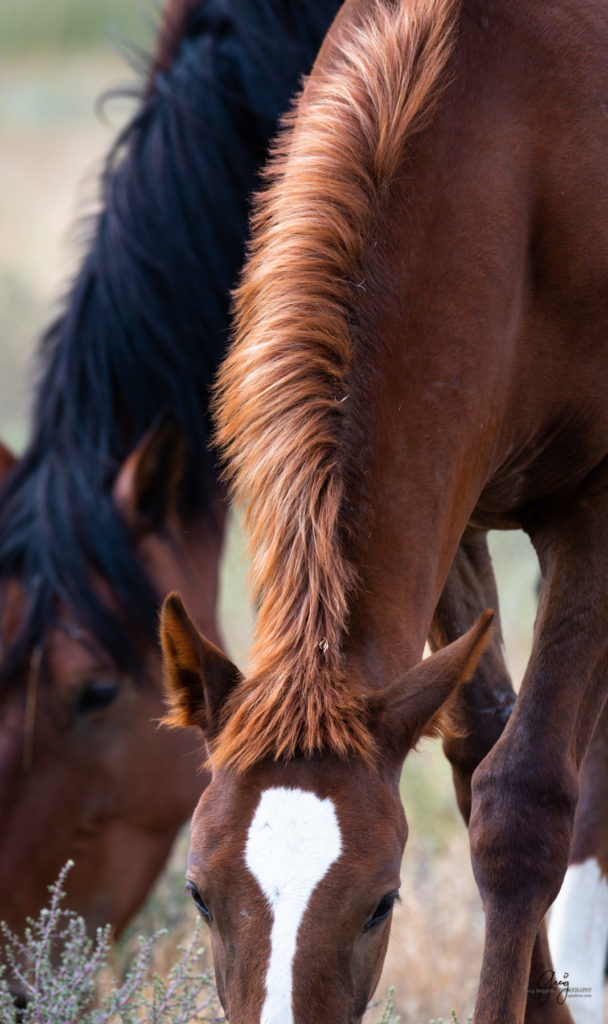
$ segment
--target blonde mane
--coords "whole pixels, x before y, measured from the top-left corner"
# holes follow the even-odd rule
[[[215,765],[228,764],[241,771],[268,757],[287,758],[324,749],[371,758],[374,745],[366,724],[362,698],[349,688],[343,665],[342,649],[357,573],[344,552],[341,517],[345,485],[341,471],[343,419],[353,353],[349,328],[356,311],[358,275],[382,199],[398,167],[405,140],[427,121],[451,50],[458,0],[376,0],[347,27],[343,16],[326,41],[323,54],[280,136],[266,174],[267,186],[255,203],[252,247],[236,297],[236,335],[219,375],[216,397],[217,442],[224,456],[233,497],[243,508],[252,562],[250,577],[259,607],[250,674],[231,696],[222,732],[211,756]]]

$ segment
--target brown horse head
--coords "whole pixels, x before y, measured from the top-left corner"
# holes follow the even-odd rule
[[[360,1020],[379,979],[389,935],[391,912],[399,893],[401,860],[408,830],[399,795],[400,768],[407,753],[423,735],[443,729],[451,695],[472,672],[484,648],[492,615],[487,612],[463,638],[417,665],[387,689],[361,698],[373,756],[341,757],[329,749],[279,760],[268,758],[244,769],[237,764],[215,764],[212,780],[200,800],[193,820],[187,886],[210,929],[219,993],[232,1024],[287,1024],[293,1020],[349,1022]],[[226,713],[245,683],[237,668],[193,626],[179,598],[172,594],[164,605],[161,628],[171,725],[196,725],[204,735],[213,763],[220,746]],[[244,750],[252,738],[245,733],[241,738]]]
[[[0,815],[3,825],[0,841],[0,917],[17,929],[46,902],[48,889],[68,856],[76,863],[68,879],[69,905],[84,916],[90,929],[109,922],[119,931],[142,901],[165,860],[176,832],[191,812],[200,791],[196,738],[183,732],[170,734],[156,727],[162,712],[160,660],[154,637],[156,623],[151,620],[149,639],[141,641],[136,672],[120,663],[66,603],[56,598],[37,645],[29,650],[0,693]],[[174,429],[165,423],[148,433],[120,469],[114,485],[114,503],[129,531],[135,551],[160,600],[171,586],[185,586],[199,622],[216,638],[215,609],[222,512],[218,501],[216,524],[206,520],[183,524],[175,514],[174,499],[179,483],[180,447]],[[18,578],[4,585],[2,609],[2,643],[7,650],[17,636],[28,607],[28,593]],[[90,583],[106,608],[120,615],[111,587],[91,570]],[[2,464],[10,471],[11,461],[3,451]]]

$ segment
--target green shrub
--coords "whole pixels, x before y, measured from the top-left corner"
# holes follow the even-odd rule
[[[150,23],[156,22],[159,6],[152,0],[4,0],[0,5],[0,53],[7,55],[23,54],[35,51],[63,51],[102,46],[116,33],[139,43],[150,43]]]
[[[378,1024],[399,1024],[400,1018],[394,1015],[393,1000],[394,991],[392,987],[388,994],[384,1010],[381,1018]]]
[[[150,970],[152,950],[161,933],[140,941],[140,950],[123,980],[112,979],[104,984],[100,983],[108,972],[111,949],[110,928],[99,929],[94,940],[88,937],[84,920],[61,905],[65,894],[65,879],[70,867],[68,863],[51,889],[50,905],[42,910],[37,920],[29,920],[22,941],[1,922],[0,927],[4,945],[0,975],[0,1021],[4,1024],[20,1021],[24,1024],[173,1024],[216,1024],[223,1019],[210,972],[201,973],[198,963],[202,954],[199,924],[187,946],[179,948],[180,956],[165,980]],[[17,990],[27,998],[27,1009],[15,1011],[11,990]]]
[[[450,1017],[452,1024],[459,1024],[459,1021],[456,1012],[452,1009]],[[430,1020],[428,1024],[443,1024],[443,1018],[437,1018],[437,1020]],[[467,1018],[466,1024],[472,1024],[472,1017]]]

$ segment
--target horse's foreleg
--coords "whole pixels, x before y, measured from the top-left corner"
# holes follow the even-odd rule
[[[553,959],[559,978],[567,972],[571,987],[579,990],[570,1001],[570,1008],[575,1024],[603,1024],[603,980],[608,930],[608,704],[605,704],[583,763],[579,780],[579,793],[569,865],[560,893],[552,908],[549,923],[549,939]]]
[[[567,1021],[565,981],[544,968],[548,955],[535,940],[544,915],[559,890],[567,865],[577,793],[578,771],[604,699],[606,689],[608,580],[603,569],[606,545],[606,495],[601,480],[590,483],[573,508],[553,525],[546,520],[540,529],[532,523],[530,531],[539,554],[543,579],[532,655],[518,699],[503,734],[474,773],[470,833],[473,868],[483,901],[486,918],[486,940],[475,1018],[476,1024],[520,1024],[524,1021]]]
[[[502,733],[514,703],[515,695],[505,660],[499,616],[497,591],[485,533],[472,531],[467,533],[461,542],[435,612],[428,640],[434,651],[456,640],[469,629],[487,607],[495,609],[496,617],[489,643],[471,681],[458,691],[458,705],[455,709],[459,735],[444,740],[444,751],[451,765],[459,809],[468,826],[471,806],[471,780],[474,771]]]
[[[444,751],[451,764],[456,795],[461,814],[468,826],[471,807],[471,782],[474,771],[501,735],[515,702],[515,696],[505,659],[498,609],[498,596],[485,533],[471,531],[465,535],[456,556],[435,613],[429,637],[431,647],[436,650],[455,640],[469,628],[486,607],[496,610],[496,621],[488,647],[470,683],[459,690],[459,704],[455,710],[460,733],[443,741]],[[540,927],[533,949],[531,974],[539,975],[552,970],[544,923]],[[548,1005],[530,1007],[529,1020],[549,1023],[555,1020],[570,1021],[568,1012]]]

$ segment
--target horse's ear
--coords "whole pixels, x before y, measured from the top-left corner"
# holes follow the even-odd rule
[[[8,447],[0,440],[0,484],[2,484],[16,463],[16,457]]]
[[[121,466],[115,479],[112,492],[115,506],[124,522],[134,534],[140,535],[157,530],[174,515],[177,510],[180,487],[186,471],[187,445],[185,434],[171,416],[165,416],[145,433],[136,447]]]
[[[161,637],[165,686],[168,710],[163,723],[173,727],[196,726],[203,730],[207,741],[212,741],[219,728],[222,708],[229,694],[242,678],[240,672],[214,644],[202,636],[189,617],[179,595],[172,593],[165,600],[161,615]]]
[[[486,610],[469,631],[457,640],[417,664],[399,682],[370,701],[371,727],[386,755],[402,762],[407,752],[425,735],[448,735],[454,728],[449,705],[459,686],[470,679],[488,643],[493,616],[492,610]]]

